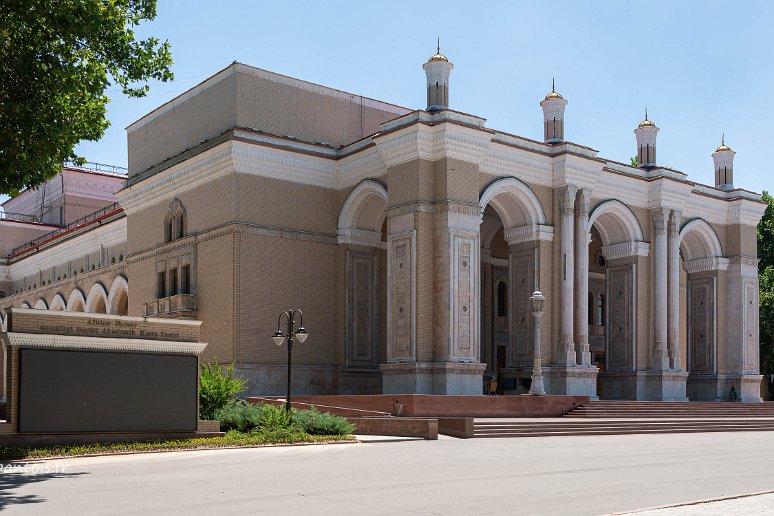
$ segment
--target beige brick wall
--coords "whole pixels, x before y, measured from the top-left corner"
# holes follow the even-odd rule
[[[142,127],[128,130],[128,165],[130,177],[135,175],[164,160],[215,136],[235,126],[236,118],[236,77],[231,75],[184,102],[177,105],[162,115],[145,123]]]
[[[302,344],[296,343],[293,349],[293,363],[301,365],[344,365],[345,339],[344,332],[346,315],[344,307],[345,291],[345,246],[259,235],[246,231],[235,235],[236,262],[234,295],[235,299],[236,341],[237,359],[244,363],[284,364],[287,360],[287,349],[285,345],[278,347],[270,340],[277,327],[277,318],[282,311],[291,308],[300,308],[304,314],[304,323],[311,336]],[[285,331],[286,327],[283,319],[280,330]]]
[[[236,174],[229,174],[201,186],[177,194],[186,211],[187,235],[196,234],[237,220]],[[137,211],[128,214],[127,231],[128,253],[131,255],[164,244],[164,221],[173,198],[169,198]],[[248,200],[252,204],[256,200]]]
[[[242,174],[236,174],[236,204],[239,208],[235,220],[274,228],[296,230],[335,236],[337,231],[337,222],[343,200],[339,202],[340,195],[336,190],[308,185],[302,185],[281,180]]]
[[[310,143],[323,142],[335,145],[345,145],[377,132],[381,123],[393,119],[410,110],[394,107],[378,108],[370,101],[354,94],[347,94],[323,87],[298,87],[299,82],[274,74],[268,74],[275,79],[255,76],[249,67],[238,65],[222,72],[225,78],[203,89],[152,119],[128,130],[129,156],[129,173],[131,177],[162,161],[234,127],[250,128],[276,135],[287,135]]]

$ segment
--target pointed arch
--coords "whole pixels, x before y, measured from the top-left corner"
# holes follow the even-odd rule
[[[66,310],[67,306],[65,301],[61,294],[57,293],[51,300],[49,304],[49,310],[62,311]]]
[[[589,229],[593,226],[597,229],[602,240],[603,246],[607,246],[627,242],[642,242],[644,238],[642,230],[636,215],[632,212],[630,208],[623,203],[617,200],[607,200],[600,203],[589,215]]]
[[[381,241],[381,231],[386,216],[387,196],[387,190],[382,184],[370,179],[366,179],[357,185],[348,196],[341,209],[338,221],[338,243],[355,243],[369,245],[378,245]]]
[[[723,253],[719,237],[709,223],[700,218],[695,218],[684,224],[680,232],[680,247],[684,260],[688,261],[707,258],[722,257]]]
[[[108,296],[108,301],[107,305],[110,309],[108,313],[118,315],[127,315],[128,311],[128,283],[125,277],[118,275],[112,282]]]
[[[41,298],[37,300],[34,306],[34,309],[47,310],[48,306],[45,300]]]
[[[21,303],[20,308],[24,308],[28,309],[31,308],[29,304],[25,301],[26,302]]]
[[[545,225],[546,221],[544,211],[539,200],[532,190],[524,182],[512,177],[497,180],[488,186],[482,193],[480,197],[480,208],[482,216],[487,205],[491,205],[499,215],[506,230],[529,225]]]
[[[101,283],[95,283],[90,289],[86,299],[85,308],[84,312],[95,313],[108,313],[109,308],[107,292]]]
[[[68,297],[66,305],[66,310],[73,312],[85,312],[86,300],[82,291],[78,288],[74,288]]]

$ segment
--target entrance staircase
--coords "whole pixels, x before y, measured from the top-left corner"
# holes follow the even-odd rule
[[[476,418],[474,422],[474,437],[527,437],[550,436],[608,435],[669,433],[756,431],[774,431],[774,403],[683,402],[593,401],[576,409],[560,418]]]

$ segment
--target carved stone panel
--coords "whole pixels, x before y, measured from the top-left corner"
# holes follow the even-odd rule
[[[477,360],[480,355],[479,326],[479,302],[477,286],[478,276],[472,272],[478,269],[478,239],[467,234],[454,233],[452,237],[453,246],[452,251],[452,280],[453,290],[452,295],[453,327],[451,358]]]
[[[634,309],[633,305],[634,295],[634,265],[629,264],[616,267],[609,267],[607,271],[607,287],[608,313],[606,328],[608,350],[606,354],[606,371],[628,371],[634,369]]]
[[[716,373],[715,360],[715,278],[711,278],[689,279],[688,288],[688,349],[689,359],[688,365],[690,373]]]
[[[758,307],[758,287],[756,281],[747,281],[745,284],[744,313],[744,340],[745,344],[744,357],[744,368],[746,373],[758,374],[759,370],[759,346],[758,331],[759,323],[758,316],[759,312]]]
[[[376,258],[373,253],[361,253],[348,251],[348,270],[347,285],[348,290],[347,305],[347,327],[348,363],[355,365],[376,365],[377,357],[376,351],[378,322],[377,317],[377,283]]]
[[[529,303],[529,298],[535,290],[535,249],[512,253],[510,262],[511,288],[512,295],[511,302],[511,354],[510,361],[512,366],[531,364],[533,353],[533,323]]]
[[[414,292],[413,288],[414,248],[414,237],[412,232],[390,237],[388,260],[389,318],[388,361],[410,361],[414,359]]]

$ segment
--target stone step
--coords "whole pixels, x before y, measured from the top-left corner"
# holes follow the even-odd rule
[[[520,431],[492,433],[486,433],[474,432],[474,438],[510,438],[533,437],[560,436],[603,435],[657,434],[664,433],[700,433],[723,432],[769,431],[773,431],[771,427],[748,427],[733,428],[691,427],[687,427],[664,429],[642,428],[590,430],[580,431],[576,430]]]

